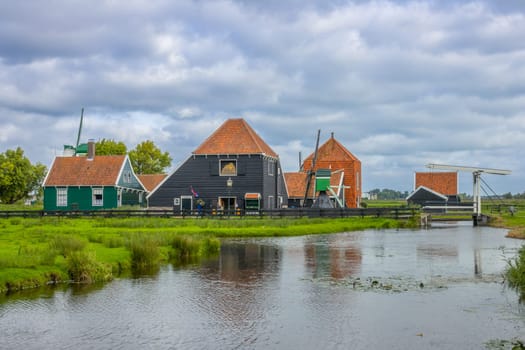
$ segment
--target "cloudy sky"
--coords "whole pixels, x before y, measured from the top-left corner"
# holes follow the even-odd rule
[[[414,171],[426,171],[426,163],[442,163],[513,170],[510,176],[487,175],[484,180],[497,192],[525,192],[525,3],[520,0],[453,1],[231,0],[172,0],[34,1],[0,1],[0,152],[20,146],[31,160],[49,165],[65,144],[75,144],[81,108],[85,108],[82,140],[107,138],[125,142],[129,150],[148,138],[173,156],[175,167],[227,118],[244,117],[280,156],[285,171],[297,171],[299,151],[304,157],[313,151],[317,129],[321,129],[321,143],[330,136],[330,132],[363,162],[363,189],[385,188],[412,190]],[[471,193],[471,174],[460,173],[460,191]]]

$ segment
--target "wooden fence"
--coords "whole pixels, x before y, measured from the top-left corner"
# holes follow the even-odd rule
[[[161,209],[127,210],[95,210],[53,211],[25,210],[0,211],[0,218],[19,217],[29,218],[58,216],[61,217],[113,217],[118,218],[141,217],[176,217],[180,218],[193,217],[201,217],[222,219],[223,218],[242,218],[246,217],[267,218],[299,218],[303,217],[314,218],[335,218],[358,217],[376,217],[400,219],[410,218],[420,213],[419,210],[412,208],[398,208],[386,207],[384,208],[348,208],[340,209],[298,208],[276,209],[252,210],[222,210],[220,211],[208,209],[197,210]]]

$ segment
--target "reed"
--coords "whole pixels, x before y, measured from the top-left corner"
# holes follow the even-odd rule
[[[86,247],[87,243],[86,241],[82,240],[77,237],[69,235],[59,235],[52,238],[49,245],[50,249],[56,251],[60,254],[65,257],[69,256],[71,253],[83,250]]]
[[[66,260],[67,263],[68,273],[72,281],[79,283],[92,283],[98,281],[107,281],[113,278],[111,269],[112,268],[98,261],[97,261],[95,252],[81,251],[73,251],[68,256]]]
[[[148,236],[133,235],[130,239],[128,244],[128,248],[131,253],[131,266],[135,269],[143,269],[152,267],[158,265],[160,260],[160,251],[158,241],[154,237]]]
[[[517,290],[520,294],[520,300],[525,303],[525,245],[524,247],[520,248],[516,257],[508,261],[508,266],[505,273],[509,286]]]

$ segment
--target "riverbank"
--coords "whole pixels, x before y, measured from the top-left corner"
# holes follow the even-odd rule
[[[490,223],[491,226],[508,229],[507,237],[512,238],[521,239],[525,239],[525,213],[518,212],[514,214],[507,213],[500,215],[492,217]]]
[[[89,283],[99,281],[109,281],[115,277],[133,273],[142,269],[151,269],[167,263],[179,264],[216,254],[220,247],[219,237],[285,236],[330,233],[371,229],[383,229],[405,227],[415,227],[418,222],[379,218],[315,219],[250,219],[246,218],[216,219],[132,218],[128,219],[43,217],[44,218],[13,218],[0,220],[0,293],[36,287],[51,283]]]

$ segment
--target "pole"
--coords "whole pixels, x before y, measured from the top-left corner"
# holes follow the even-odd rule
[[[83,122],[83,118],[84,108],[82,108],[81,111],[81,116],[79,128],[77,138],[75,149],[75,153],[77,150],[79,145],[81,134],[82,126]]]

